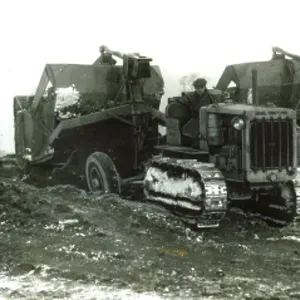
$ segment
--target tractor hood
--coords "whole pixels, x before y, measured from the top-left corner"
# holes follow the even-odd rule
[[[231,102],[232,103],[224,103],[214,104],[204,108],[208,113],[212,113],[232,115],[240,115],[240,116],[244,115],[252,118],[257,117],[267,117],[267,118],[276,116],[276,117],[280,116],[283,118],[290,117],[288,118],[296,119],[296,112],[291,109],[278,107],[260,106],[256,106],[244,104],[239,104]]]

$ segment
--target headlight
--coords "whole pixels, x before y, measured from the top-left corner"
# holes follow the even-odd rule
[[[245,126],[245,123],[243,119],[239,117],[234,117],[231,122],[232,126],[237,130],[243,130]]]

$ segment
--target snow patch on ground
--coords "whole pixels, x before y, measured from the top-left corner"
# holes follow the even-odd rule
[[[6,300],[14,298],[18,295],[23,299],[50,299],[46,296],[51,296],[51,299],[73,300],[91,300],[95,299],[112,300],[119,300],[124,299],[133,300],[156,300],[167,299],[169,298],[164,298],[154,293],[139,293],[132,291],[129,289],[116,289],[112,287],[102,286],[98,284],[81,284],[79,283],[61,279],[41,279],[33,275],[30,272],[23,276],[11,277],[4,274],[0,274],[0,299]]]

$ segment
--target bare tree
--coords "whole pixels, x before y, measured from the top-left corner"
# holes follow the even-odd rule
[[[193,90],[193,86],[192,83],[193,83],[195,79],[199,77],[199,73],[193,72],[187,75],[183,75],[185,76],[180,77],[179,82],[182,89],[182,91],[189,91]]]

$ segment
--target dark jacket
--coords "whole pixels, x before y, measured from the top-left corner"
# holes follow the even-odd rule
[[[186,93],[182,93],[182,101],[190,107],[192,112],[192,117],[199,117],[199,111],[201,107],[206,106],[212,104],[212,101],[210,95],[209,95],[207,90],[205,90],[204,94],[200,96],[196,92]]]
[[[99,64],[103,65],[104,64],[110,65],[114,65],[118,62],[114,59],[113,59],[111,55],[102,54],[94,63],[94,65],[98,65]]]

